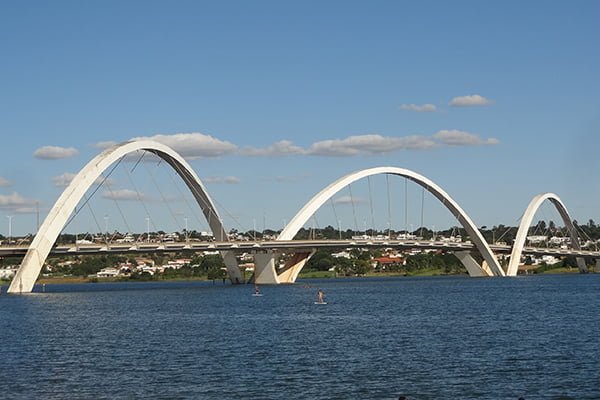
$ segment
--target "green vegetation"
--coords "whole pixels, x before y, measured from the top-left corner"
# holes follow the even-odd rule
[[[54,257],[47,260],[47,264],[43,270],[39,282],[43,283],[50,282],[89,282],[130,280],[134,281],[194,279],[203,280],[219,280],[227,277],[223,260],[220,255],[195,255],[191,257],[190,262],[176,268],[165,267],[162,273],[152,273],[137,268],[137,260],[143,260],[151,265],[162,266],[172,259],[182,258],[178,253],[171,257],[164,254],[147,254],[134,257],[111,255],[88,256]],[[96,274],[103,269],[108,267],[119,268],[119,266],[126,266],[127,271],[113,278],[96,278]]]
[[[366,276],[419,275],[464,274],[465,270],[459,260],[452,253],[441,253],[433,252],[410,255],[405,258],[398,257],[396,262],[388,262],[384,264],[378,261],[382,255],[380,250],[372,251],[354,249],[350,251],[350,257],[334,257],[329,251],[319,249],[307,263],[302,272],[301,277],[323,276],[317,273],[327,272],[336,276]]]

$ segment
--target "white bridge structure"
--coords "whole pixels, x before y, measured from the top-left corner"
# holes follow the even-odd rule
[[[177,153],[166,145],[153,141],[130,141],[107,149],[90,161],[73,179],[56,202],[40,227],[8,289],[8,293],[17,293],[30,292],[57,238],[79,202],[88,190],[112,164],[123,159],[128,154],[141,150],[153,153],[168,163],[182,179],[190,190],[198,203],[215,237],[220,241],[227,241],[228,237],[218,213],[209,195],[201,181],[189,164]],[[242,277],[234,253],[224,252],[223,255],[229,276],[235,281],[242,282]]]
[[[392,167],[377,167],[363,170],[346,175],[328,186],[312,198],[288,223],[274,242],[253,244],[255,265],[254,282],[262,284],[293,283],[308,260],[319,247],[362,246],[369,247],[372,243],[359,243],[344,241],[293,241],[296,234],[321,206],[341,190],[356,181],[375,175],[393,175],[403,177],[416,183],[429,192],[447,208],[467,232],[472,244],[455,246],[452,250],[472,277],[498,276],[516,276],[519,263],[525,248],[527,233],[537,210],[544,201],[548,200],[556,207],[569,231],[573,251],[565,253],[577,256],[578,266],[583,273],[587,271],[583,256],[600,259],[600,253],[581,251],[578,235],[566,208],[558,196],[552,193],[540,194],[533,199],[523,215],[515,241],[511,249],[510,261],[505,270],[500,264],[492,246],[497,251],[505,251],[509,249],[488,244],[476,225],[462,208],[438,185],[422,175],[407,169]],[[180,177],[192,193],[215,237],[217,243],[210,245],[222,254],[230,280],[234,283],[243,283],[243,278],[237,263],[236,252],[249,246],[230,242],[221,218],[212,200],[198,176],[187,162],[171,148],[158,142],[145,140],[126,142],[107,149],[90,161],[74,178],[53,206],[27,250],[21,264],[8,289],[8,293],[26,293],[31,292],[48,255],[56,250],[55,243],[68,220],[87,191],[114,163],[119,162],[128,154],[142,150],[155,154],[167,163]],[[284,251],[288,256],[288,260],[282,268],[276,265],[277,260]],[[422,247],[423,243],[404,243],[396,243],[401,247]],[[477,250],[483,260],[480,264],[470,253]],[[140,250],[152,251],[157,249],[148,247]],[[429,247],[437,248],[433,241]]]

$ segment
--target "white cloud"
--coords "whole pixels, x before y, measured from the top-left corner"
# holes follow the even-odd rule
[[[332,200],[334,204],[339,205],[346,205],[359,204],[363,204],[367,202],[363,199],[359,197],[352,197],[348,195],[345,196],[343,196],[337,197]]]
[[[76,175],[77,174],[66,172],[61,175],[57,176],[51,178],[53,184],[58,187],[65,187],[69,185]]]
[[[39,210],[37,207],[33,206],[27,206],[25,207],[18,207],[13,210],[14,213],[19,214],[36,214]]]
[[[57,146],[45,146],[38,149],[33,153],[34,157],[41,159],[50,160],[60,159],[67,158],[75,156],[79,154],[78,150],[72,147],[68,148],[61,147]]]
[[[114,146],[118,144],[118,142],[112,141],[101,141],[103,142],[99,142],[93,145],[93,147],[100,149],[104,149],[103,150]]]
[[[242,155],[251,156],[280,156],[291,155],[304,154],[305,150],[302,148],[293,144],[290,140],[282,140],[264,148],[245,147],[241,152]]]
[[[308,154],[323,156],[349,156],[365,154],[381,154],[388,153],[400,150],[429,149],[437,146],[437,143],[430,138],[418,135],[399,137],[386,137],[376,134],[352,136],[343,139],[327,140],[313,143],[308,150]]]
[[[456,130],[441,130],[436,133],[432,136],[443,144],[449,146],[466,146],[489,145],[496,145],[501,142],[497,139],[493,138],[483,139],[478,135],[467,132]]]
[[[0,177],[0,187],[4,187],[12,185],[11,184],[11,182],[6,179],[2,177]]]
[[[237,146],[229,142],[220,140],[208,135],[200,133],[178,133],[176,134],[166,135],[160,134],[147,137],[137,137],[130,140],[153,140],[164,144],[170,147],[186,159],[193,159],[213,157],[217,157],[234,153],[237,151]]]
[[[135,200],[142,200],[146,199],[145,193],[139,192],[139,193],[133,190],[127,189],[120,189],[118,190],[107,191],[103,192],[102,197],[107,199],[128,201]]]
[[[240,179],[238,177],[232,176],[219,177],[215,176],[211,176],[200,179],[205,183],[212,184],[238,184],[240,183]]]
[[[17,208],[30,206],[35,204],[35,201],[30,199],[25,198],[16,192],[11,193],[13,194],[7,195],[0,195],[0,208],[13,209],[17,209]]]
[[[412,104],[401,104],[400,109],[408,111],[421,112],[435,112],[437,109],[435,105],[429,103],[420,105],[414,104],[410,103]]]
[[[488,105],[492,103],[492,101],[484,97],[477,94],[472,95],[454,97],[449,103],[449,105],[455,107],[460,107],[481,106]]]

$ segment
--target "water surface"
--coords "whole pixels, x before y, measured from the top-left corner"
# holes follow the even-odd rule
[[[252,297],[253,287],[194,282],[46,285],[46,292],[20,296],[0,295],[0,398],[99,399],[397,399],[401,393],[411,399],[524,399],[600,399],[600,275],[565,275],[484,279],[461,277],[305,280],[293,285],[261,286],[263,297]],[[314,305],[318,287],[324,290],[328,305]]]

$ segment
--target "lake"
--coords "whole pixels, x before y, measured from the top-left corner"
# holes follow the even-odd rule
[[[400,394],[412,399],[566,399],[600,399],[600,275],[592,275],[528,276],[513,278],[423,277],[304,280],[294,285],[261,286],[262,297],[253,296],[254,286],[203,282],[167,282],[49,285],[30,295],[0,295],[0,397],[14,399],[145,399],[397,399]],[[318,289],[324,290],[326,305],[314,304]]]

